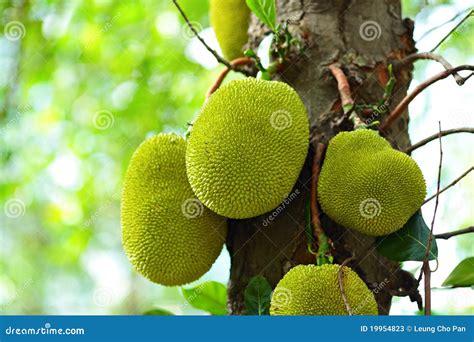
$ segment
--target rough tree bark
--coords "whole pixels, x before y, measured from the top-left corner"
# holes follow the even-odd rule
[[[288,83],[297,90],[305,103],[310,117],[312,147],[309,152],[306,164],[293,191],[298,196],[280,212],[276,218],[265,227],[264,221],[270,214],[246,220],[231,220],[227,247],[231,256],[231,274],[229,282],[229,313],[234,314],[244,314],[243,293],[250,277],[262,274],[274,287],[287,271],[296,265],[314,263],[315,257],[307,252],[305,231],[305,206],[308,201],[311,175],[311,163],[314,147],[319,141],[325,144],[339,131],[352,129],[352,123],[343,116],[336,83],[327,67],[330,63],[339,62],[349,80],[356,103],[375,103],[382,98],[387,77],[387,65],[392,61],[400,59],[415,51],[412,36],[413,23],[402,19],[400,0],[382,0],[378,1],[362,0],[277,0],[277,10],[280,21],[290,20],[292,32],[302,40],[306,48],[303,54],[293,58],[279,75],[279,79]],[[400,269],[397,263],[389,261],[375,251],[375,239],[347,229],[336,224],[322,214],[322,226],[335,245],[335,262],[340,263],[352,255],[356,258],[347,265],[353,268],[372,289],[380,288],[375,294],[380,314],[389,314],[392,295],[412,295],[416,288],[415,280],[408,274]],[[400,149],[408,147],[410,143],[407,130],[409,116],[405,112],[403,117],[397,122],[387,136],[394,146]],[[411,65],[396,71],[396,84],[391,107],[405,96],[411,79]],[[250,45],[255,47],[265,34],[265,28],[253,17],[250,31]],[[365,33],[369,38],[363,39],[360,26],[368,21],[374,21],[375,36]],[[387,284],[379,287],[382,282]]]

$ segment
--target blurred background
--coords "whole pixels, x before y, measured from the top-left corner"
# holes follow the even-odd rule
[[[202,314],[187,304],[179,287],[167,288],[151,283],[133,271],[121,247],[120,196],[122,179],[132,153],[145,138],[161,131],[183,133],[203,102],[207,89],[222,69],[193,36],[170,1],[136,0],[60,1],[44,0],[30,1],[0,1],[0,314],[139,314],[157,307],[166,309],[176,314]],[[413,143],[438,132],[438,120],[445,129],[474,125],[473,79],[460,88],[451,77],[432,87],[412,103],[410,133]],[[429,51],[474,7],[474,1],[403,0],[403,14],[415,21],[415,40],[420,51]],[[459,261],[474,254],[474,237],[466,235],[439,242],[439,266],[432,279],[433,291],[432,307],[435,314],[474,314],[474,291],[470,289],[440,289],[442,282]],[[471,174],[441,196],[435,231],[439,233],[464,228],[474,223],[474,178]],[[461,134],[443,138],[444,158],[441,184],[447,184],[474,164],[473,136]],[[436,51],[453,64],[474,64],[474,16],[466,20]],[[209,23],[207,1],[181,0],[180,3],[195,26],[210,45],[218,48]],[[436,192],[439,145],[435,142],[416,151],[414,156],[424,172],[430,195]],[[207,279],[227,283],[230,261],[225,248],[214,266],[197,284]],[[412,87],[443,68],[433,62],[419,61],[416,66]],[[406,298],[395,298],[391,314],[416,314],[418,308]],[[433,200],[422,209],[427,222],[431,221],[434,205]],[[421,263],[407,262],[403,268],[418,272]]]

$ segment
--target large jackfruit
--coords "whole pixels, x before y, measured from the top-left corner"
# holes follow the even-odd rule
[[[248,40],[248,36],[247,32],[249,27],[250,11],[245,0],[211,0],[210,5],[210,17],[211,23],[224,56],[227,60],[233,60],[239,57],[243,56],[243,48]]]
[[[186,158],[188,177],[192,188],[199,199],[210,209],[223,216],[239,219],[257,216],[276,208],[291,191],[296,182],[305,160],[309,143],[309,125],[306,110],[298,94],[286,84],[281,82],[257,80],[253,78],[231,81],[211,96],[203,108],[193,126],[189,137]]]
[[[326,264],[321,266],[309,265],[300,265],[293,268],[279,281],[272,295],[270,311],[270,315],[348,315],[347,309],[344,303],[339,286],[338,275],[340,266]],[[355,272],[348,267],[344,267],[342,273],[342,277],[344,292],[353,315],[378,315],[377,304],[373,294]]]
[[[225,219],[205,208],[195,197],[187,180],[185,168],[185,155],[186,143],[184,139],[173,134],[161,134],[145,141],[133,155],[126,174],[122,198],[121,217],[124,249],[135,269],[144,276],[154,282],[169,286],[185,284],[196,280],[209,270],[221,251],[226,237],[227,229]]]
[[[426,195],[426,186],[421,170],[413,159],[407,155],[392,148],[390,144],[376,132],[368,129],[361,129],[351,132],[344,132],[340,133],[330,141],[320,175],[318,187],[319,201],[324,212],[336,222],[346,227],[354,229],[366,235],[377,236],[387,235],[403,227],[408,220],[421,206]]]

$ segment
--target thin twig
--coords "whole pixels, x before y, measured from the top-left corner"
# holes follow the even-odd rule
[[[439,137],[439,133],[436,133],[426,138],[411,146],[404,150],[405,153],[409,154],[411,153],[418,148],[423,146]],[[461,128],[452,129],[448,130],[445,130],[441,132],[441,136],[445,136],[457,133],[474,133],[474,128],[467,127],[463,127]]]
[[[211,48],[199,34],[199,33],[190,21],[184,11],[178,3],[177,0],[173,0],[173,2],[177,8],[189,28],[210,53],[215,57],[218,62],[226,66],[228,69],[245,74],[247,76],[249,76],[248,73],[231,65],[231,63],[219,55],[215,50]]]
[[[423,39],[429,34],[433,31],[438,29],[451,22],[455,20],[463,14],[467,12],[468,10],[472,11],[472,10],[468,8],[469,9],[465,9],[455,14],[452,18],[447,21],[446,21],[441,24],[431,28],[425,32],[423,34],[420,38],[417,39],[417,42],[419,42]]]
[[[465,234],[474,233],[474,226],[470,226],[470,227],[463,229],[451,232],[444,233],[442,234],[437,234],[433,236],[437,239],[444,239],[446,240],[452,237]]]
[[[219,88],[226,77],[231,70],[232,69],[226,68],[219,74],[219,76],[218,77],[214,83],[210,88],[207,93],[206,98],[208,98]],[[254,61],[251,59],[246,57],[242,57],[234,60],[229,63],[234,67],[251,64]]]
[[[436,50],[447,38],[451,36],[451,34],[469,18],[474,12],[474,10],[471,9],[467,14],[454,28],[450,30],[446,36],[442,38],[442,40],[430,51],[432,52]]]
[[[437,186],[437,190],[435,206],[432,220],[431,225],[430,233],[425,254],[423,264],[424,281],[425,291],[425,315],[427,316],[431,315],[431,270],[429,264],[429,257],[431,250],[435,220],[439,202],[439,196],[441,179],[441,175],[443,156],[442,144],[441,133],[441,122],[439,122],[439,142],[440,154],[438,172]]]
[[[469,70],[474,71],[474,65],[462,65],[452,69],[446,70],[439,73],[418,85],[413,92],[406,96],[396,107],[381,125],[380,128],[381,131],[388,129],[403,113],[414,98],[431,85],[451,75],[456,72],[463,70]],[[469,77],[464,78],[468,79]]]
[[[353,314],[352,310],[349,303],[346,295],[345,292],[343,281],[343,270],[349,262],[353,260],[355,258],[352,256],[348,258],[341,264],[341,265],[338,272],[338,280],[340,292],[343,300],[344,304],[349,316],[352,316]]]
[[[424,201],[423,205],[435,198],[436,198],[436,196],[442,193],[458,183],[460,180],[467,176],[470,172],[474,170],[474,167],[472,167],[470,168],[457,178],[454,180],[440,191],[430,197]]]
[[[440,55],[429,52],[424,52],[422,53],[417,53],[411,54],[407,56],[401,60],[396,62],[396,66],[398,67],[402,65],[411,64],[416,61],[421,60],[433,60],[438,62],[447,70],[454,68],[445,58]],[[456,72],[452,74],[458,85],[463,85],[466,80]]]
[[[430,316],[431,314],[431,272],[429,264],[427,261],[423,263],[422,269],[424,276],[425,299],[425,316]]]
[[[323,143],[318,143],[315,150],[312,167],[311,192],[310,202],[311,220],[313,227],[314,232],[314,236],[318,242],[318,247],[320,247],[321,237],[324,233],[319,217],[319,212],[317,198],[317,187],[321,166],[322,158],[326,147]]]
[[[345,113],[352,108],[354,104],[354,100],[352,98],[350,86],[346,76],[342,70],[337,63],[332,63],[334,64],[329,65],[329,69],[336,80],[338,85],[338,89],[340,96],[342,107]]]

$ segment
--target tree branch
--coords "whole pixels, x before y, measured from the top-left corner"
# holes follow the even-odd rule
[[[216,59],[218,62],[224,65],[229,69],[238,72],[242,73],[247,76],[249,76],[249,74],[243,70],[239,69],[234,66],[229,62],[218,54],[215,50],[211,48],[199,34],[199,33],[192,24],[183,10],[176,0],[173,0],[173,2],[183,18],[190,29],[195,35],[198,39],[205,47]]]
[[[409,154],[418,148],[423,146],[439,137],[439,133],[436,133],[426,138],[411,146],[404,150],[405,153]],[[441,131],[441,135],[442,137],[457,133],[474,133],[474,128],[467,127],[463,127],[461,128],[453,129]]]
[[[431,85],[459,71],[464,70],[469,70],[474,71],[474,65],[461,65],[461,66],[441,72],[432,77],[418,85],[413,92],[406,96],[396,107],[382,124],[381,123],[380,129],[382,131],[387,129],[400,117],[414,98]],[[474,73],[471,73],[469,76],[464,79],[466,80]]]
[[[219,74],[219,75],[215,82],[208,91],[206,97],[207,98],[208,98],[219,88],[226,77],[231,70],[232,69],[226,68]],[[234,67],[235,67],[243,65],[247,65],[253,62],[253,60],[249,58],[245,57],[241,57],[234,60],[229,63]]]
[[[449,189],[451,187],[458,183],[461,179],[468,175],[470,172],[474,170],[474,166],[470,168],[457,178],[445,187],[440,191],[435,194],[424,201],[423,205],[425,204],[436,197],[438,195]]]
[[[431,270],[429,264],[429,255],[431,250],[435,220],[439,202],[440,185],[441,181],[441,175],[443,156],[442,144],[441,133],[441,122],[439,122],[439,141],[440,155],[438,171],[437,189],[436,200],[431,226],[430,233],[426,250],[423,263],[424,282],[425,292],[425,315],[427,316],[431,315]]]
[[[346,295],[345,292],[343,281],[343,270],[346,265],[355,258],[352,256],[347,259],[342,263],[338,272],[338,280],[340,292],[345,306],[349,316],[352,316],[353,314],[352,310],[349,303]]]
[[[417,53],[411,54],[400,60],[395,63],[397,67],[412,63],[419,60],[433,60],[438,62],[447,70],[454,68],[447,60],[440,55],[429,52],[425,52],[423,53]],[[466,79],[461,76],[456,72],[452,74],[458,85],[462,85],[465,83]]]
[[[446,240],[454,236],[462,235],[465,234],[474,233],[474,226],[470,226],[470,227],[463,229],[451,232],[444,233],[442,234],[437,234],[433,236],[437,239],[444,239]]]

